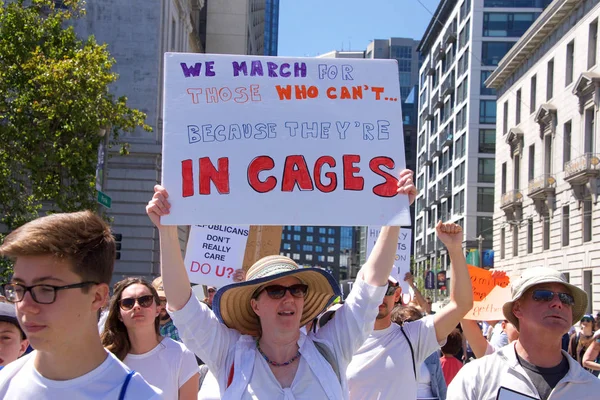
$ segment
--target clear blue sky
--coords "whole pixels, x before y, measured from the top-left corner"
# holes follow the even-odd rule
[[[278,56],[305,56],[312,57],[334,50],[365,50],[369,42],[374,39],[386,39],[392,37],[407,37],[420,40],[432,16],[417,0],[280,0]],[[432,14],[437,7],[439,0],[419,0]]]

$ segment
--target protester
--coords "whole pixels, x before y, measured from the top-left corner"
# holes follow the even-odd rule
[[[588,347],[593,342],[594,328],[594,320],[592,316],[587,314],[580,319],[580,328],[578,332],[573,333],[570,337],[568,352],[571,356],[581,364],[582,364],[582,358]]]
[[[102,337],[102,344],[129,367],[142,375],[147,382],[162,390],[165,399],[197,399],[199,380],[199,371],[194,354],[181,343],[161,335],[159,329],[160,299],[156,290],[150,283],[138,278],[127,278],[115,284],[114,291],[109,310],[109,314]]]
[[[97,313],[108,295],[116,251],[110,228],[100,217],[89,211],[48,215],[25,224],[8,235],[0,247],[0,255],[14,259],[14,273],[10,282],[3,285],[3,294],[9,302],[16,303],[16,312],[19,322],[31,344],[36,350],[5,367],[0,374],[0,399],[118,399],[122,393],[125,400],[159,399],[161,392],[144,381],[140,374],[132,372],[114,356],[105,350],[100,341],[97,324]]]
[[[587,295],[583,290],[569,283],[559,271],[545,267],[530,267],[525,270],[519,279],[511,285],[512,300],[503,305],[503,314],[520,332],[519,339],[490,355],[474,361],[464,366],[455,377],[448,389],[448,399],[465,400],[491,399],[502,398],[511,391],[538,399],[550,398],[587,400],[596,399],[600,390],[600,381],[586,371],[561,348],[561,336],[570,329],[573,320],[580,320],[587,306]]]
[[[462,228],[456,224],[439,222],[436,227],[437,236],[446,247],[451,260],[450,299],[448,304],[435,314],[405,325],[404,330],[391,322],[390,312],[401,295],[401,289],[394,285],[389,285],[379,311],[373,332],[355,354],[346,373],[349,383],[351,399],[395,399],[400,393],[408,399],[415,399],[417,395],[418,369],[412,371],[412,364],[407,362],[413,352],[415,365],[419,365],[445,342],[447,336],[456,326],[463,317],[473,306],[471,281],[468,271],[462,247],[463,237]]]
[[[408,283],[409,287],[413,290],[415,300],[422,310],[425,315],[430,315],[432,310],[431,311],[432,302],[430,298],[425,299],[418,288],[414,282],[414,278],[411,272],[407,272],[405,275],[404,280]]]
[[[502,348],[508,344],[509,340],[506,332],[505,331],[506,322],[503,320],[497,322],[492,331],[492,334],[489,340],[490,344],[496,349]]]
[[[449,385],[452,380],[463,366],[463,363],[455,357],[459,352],[462,346],[462,336],[459,330],[455,329],[448,335],[446,343],[441,349],[442,355],[440,358],[440,362],[446,384]]]
[[[171,338],[173,340],[181,342],[181,337],[180,339],[179,333],[170,316],[166,308],[167,301],[161,275],[160,277],[155,278],[152,284],[158,295],[160,300],[160,312],[159,316],[160,326],[160,336]]]
[[[600,376],[600,330],[597,330],[593,337],[593,341],[584,354],[582,358],[582,363],[583,367],[587,368],[594,376]]]
[[[486,355],[492,354],[501,348],[494,347],[483,335],[483,333],[476,321],[464,319],[461,322],[461,326],[463,330],[463,333],[475,357],[480,358]],[[503,320],[501,326],[507,337],[508,343],[512,343],[519,338],[519,333],[516,327],[508,320]]]
[[[417,375],[417,399],[433,399],[446,400],[447,385],[445,381],[438,351],[435,351],[430,355],[417,367],[414,357],[411,360],[414,366],[415,371]],[[424,315],[418,308],[410,306],[406,307],[397,306],[392,310],[391,317],[391,321],[403,327],[408,324],[421,319]]]
[[[204,304],[205,302],[212,311],[214,295],[218,289],[216,287],[212,286],[208,286],[206,291],[207,293],[207,297],[204,298]]]
[[[169,212],[168,194],[162,186],[156,186],[154,195],[147,207],[147,213],[159,230],[161,250],[161,270],[168,301],[168,307],[185,343],[204,360],[217,379],[223,399],[287,399],[297,397],[316,399],[346,399],[349,395],[344,373],[352,355],[371,332],[392,266],[396,252],[399,227],[384,227],[367,262],[361,269],[346,302],[326,326],[307,336],[300,332],[300,327],[315,318],[340,294],[339,286],[327,271],[317,268],[299,268],[292,259],[281,256],[269,256],[258,261],[247,271],[247,281],[224,286],[216,293],[213,303],[214,314],[208,307],[191,295],[190,285],[180,250],[176,226],[163,226],[159,219]],[[398,183],[398,194],[409,194],[409,202],[413,203],[416,193],[412,171],[401,171]]]
[[[16,360],[24,354],[28,347],[29,343],[24,332],[19,325],[14,304],[8,303],[0,303],[0,369],[12,362]]]

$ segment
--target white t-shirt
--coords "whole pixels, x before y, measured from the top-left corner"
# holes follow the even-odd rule
[[[417,399],[417,385],[415,379],[410,348],[398,324],[392,323],[387,329],[374,331],[354,355],[346,373],[349,384],[351,400],[377,399],[381,400],[402,398]],[[433,320],[433,316],[428,316],[423,319],[404,324],[404,330],[412,344],[417,372],[426,358],[441,346],[437,341]]]
[[[220,390],[218,382],[214,375],[209,371],[208,371],[203,381],[198,394],[198,400],[220,400],[221,398],[220,394]]]
[[[155,348],[144,354],[128,354],[123,361],[128,367],[140,373],[145,380],[152,385],[162,390],[164,399],[178,399],[178,391],[193,375],[199,373],[199,368],[195,356],[184,344],[165,337]]]
[[[421,363],[419,368],[420,368],[418,377],[417,388],[417,400],[425,400],[438,399],[433,394],[431,386],[431,375],[427,366],[425,363]]]
[[[108,352],[106,359],[100,366],[86,374],[74,379],[63,381],[50,380],[43,377],[34,367],[34,359],[36,352],[32,353],[6,366],[0,373],[0,398],[15,400],[62,400],[67,399],[88,400],[117,400],[127,375],[131,371],[112,354]],[[139,373],[135,373],[130,381],[125,394],[125,400],[155,400],[162,399],[161,391],[146,382]]]

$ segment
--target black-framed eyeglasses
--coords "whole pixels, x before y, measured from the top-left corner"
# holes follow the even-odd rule
[[[388,286],[386,290],[385,295],[386,297],[389,296],[393,295],[398,287],[398,286],[391,283],[388,283]]]
[[[120,308],[125,311],[129,311],[134,307],[136,302],[143,308],[149,308],[153,303],[154,299],[153,295],[146,295],[136,298],[124,298],[119,301]]]
[[[575,302],[574,298],[571,294],[567,293],[554,292],[549,290],[541,289],[537,289],[532,292],[532,299],[536,301],[540,301],[549,302],[553,300],[556,294],[563,305],[572,306],[576,303]]]
[[[56,292],[62,290],[78,288],[82,288],[91,285],[99,284],[97,282],[89,281],[79,283],[61,286],[57,286],[44,284],[30,286],[14,283],[8,283],[1,286],[5,297],[10,303],[17,303],[22,301],[26,293],[30,292],[32,299],[39,304],[51,304],[55,302],[56,298]]]
[[[263,289],[271,299],[280,299],[284,297],[288,290],[292,296],[298,298],[304,298],[306,295],[308,290],[308,286],[304,284],[295,284],[288,287],[280,285],[272,285],[268,286]]]

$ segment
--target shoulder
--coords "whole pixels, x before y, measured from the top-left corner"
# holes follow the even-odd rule
[[[130,381],[128,386],[126,390],[126,395],[125,399],[127,400],[131,399],[148,400],[162,399],[162,391],[158,388],[151,385],[146,381],[144,379],[141,374],[135,372]]]
[[[8,384],[11,379],[18,374],[23,370],[25,366],[32,363],[35,351],[22,357],[2,368],[0,375],[0,388]]]

